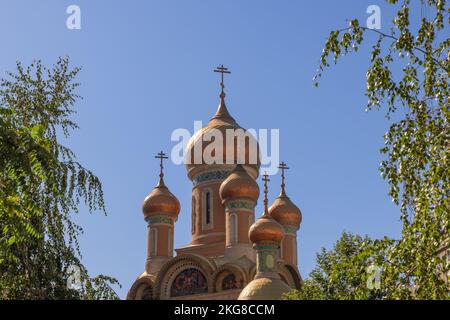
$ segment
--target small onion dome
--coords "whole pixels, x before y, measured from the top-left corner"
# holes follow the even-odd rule
[[[280,242],[284,237],[284,231],[282,226],[269,215],[266,213],[259,218],[249,229],[249,239],[254,243],[260,241],[271,241]]]
[[[201,172],[210,169],[212,164],[224,168],[228,166],[232,168],[232,164],[226,164],[227,159],[231,159],[235,162],[239,159],[244,159],[244,165],[255,179],[258,175],[260,164],[260,158],[259,145],[256,139],[237,123],[233,117],[229,113],[226,106],[223,93],[216,113],[205,127],[195,133],[189,141],[185,151],[185,162],[189,178],[191,179]],[[214,157],[221,155],[222,163],[210,163],[209,160],[204,158],[206,148],[216,140],[215,136],[220,133],[222,136],[221,142],[214,145]],[[240,135],[247,133],[244,137],[244,146],[240,145],[240,136],[229,136],[227,139],[227,130]],[[197,150],[201,150],[200,159],[200,163],[196,163],[196,154]]]
[[[221,198],[223,202],[229,199],[238,198],[246,198],[256,202],[259,196],[259,187],[255,180],[248,174],[241,164],[238,164],[235,168],[222,183],[219,190]]]
[[[180,204],[178,200],[169,190],[165,185],[160,183],[152,191],[144,200],[142,206],[145,219],[153,215],[165,214],[169,214],[176,219],[180,211]]]
[[[265,277],[252,280],[241,292],[237,300],[282,300],[282,295],[290,291],[291,289],[283,280],[279,279],[269,278]]]
[[[276,198],[274,202],[269,209],[269,214],[278,222],[283,225],[289,225],[299,228],[302,220],[302,214],[300,210],[285,194],[281,194],[280,196]]]

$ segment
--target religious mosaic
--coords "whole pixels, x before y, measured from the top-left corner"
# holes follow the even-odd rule
[[[230,273],[223,278],[222,283],[222,290],[228,290],[237,289],[238,287],[236,277],[233,273]]]
[[[207,282],[205,277],[202,272],[194,268],[190,268],[182,271],[174,280],[171,287],[171,296],[174,297],[195,294],[204,293],[208,292]]]

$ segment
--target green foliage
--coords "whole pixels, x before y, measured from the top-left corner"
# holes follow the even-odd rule
[[[85,268],[80,261],[81,255],[78,240],[82,228],[73,222],[71,215],[78,212],[79,205],[85,204],[90,211],[101,210],[105,211],[102,187],[98,178],[78,162],[72,151],[58,142],[59,131],[67,138],[71,130],[78,127],[69,117],[75,112],[72,108],[78,96],[74,93],[79,84],[74,81],[80,69],[69,70],[69,62],[67,58],[60,58],[53,68],[48,69],[38,61],[25,68],[18,62],[16,73],[8,73],[8,78],[0,81],[0,275],[0,297],[10,299],[75,299],[118,298],[109,284],[118,284],[116,279],[104,276],[90,278]],[[70,289],[67,285],[68,276],[67,271],[70,266],[79,267],[81,284],[80,289]]]
[[[302,282],[300,290],[294,290],[286,295],[284,299],[293,300],[306,299],[310,300],[321,299],[334,299],[338,300],[361,299],[382,299],[388,297],[388,293],[380,286],[379,288],[373,284],[373,280],[376,275],[374,271],[376,267],[380,267],[380,284],[383,280],[383,270],[381,267],[387,264],[385,252],[393,243],[390,239],[385,239],[381,241],[374,241],[367,237],[363,237],[344,232],[341,237],[335,244],[332,250],[327,251],[323,248],[317,255],[316,259],[317,265],[310,274],[308,279]]]
[[[345,55],[359,48],[372,32],[379,38],[372,46],[371,65],[366,75],[366,95],[368,99],[366,109],[385,109],[387,118],[396,113],[397,122],[392,122],[385,136],[385,146],[380,150],[384,157],[380,169],[383,178],[387,180],[390,189],[389,194],[395,204],[400,205],[401,219],[403,226],[401,239],[389,247],[385,254],[384,279],[383,283],[387,298],[398,299],[448,299],[450,295],[448,273],[450,262],[448,258],[450,232],[450,118],[449,101],[450,41],[448,34],[450,19],[450,8],[446,0],[422,0],[420,5],[428,7],[429,17],[424,17],[414,25],[410,22],[411,10],[419,10],[418,6],[412,7],[411,1],[386,0],[398,9],[389,33],[364,27],[357,19],[351,20],[348,28],[331,32],[322,53],[318,72],[314,79],[316,87],[324,69],[330,66],[330,60],[336,63]],[[315,297],[313,288],[309,288],[310,281],[306,283],[305,295],[296,297]],[[346,293],[332,298],[347,298]]]

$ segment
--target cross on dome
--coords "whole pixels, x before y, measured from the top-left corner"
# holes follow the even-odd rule
[[[223,94],[224,97],[225,96],[224,89],[224,74],[229,74],[232,72],[228,71],[228,68],[224,67],[223,64],[219,66],[214,70],[214,72],[221,73],[221,84],[220,82],[221,88],[221,98]]]
[[[164,177],[163,168],[164,170],[163,163],[164,159],[169,159],[163,151],[160,151],[155,157],[155,158],[160,159],[160,175],[159,173],[160,180],[158,185],[160,186],[164,186],[164,182],[163,177]]]
[[[282,171],[281,178],[282,176],[281,191],[282,195],[285,195],[285,173],[284,171],[289,169],[289,168],[285,162],[281,162],[278,167]]]
[[[267,172],[264,172],[262,179],[262,180],[264,183],[264,215],[268,214],[268,185],[267,183],[271,180],[267,178],[269,177],[268,176]]]

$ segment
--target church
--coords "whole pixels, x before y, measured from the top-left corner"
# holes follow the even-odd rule
[[[192,184],[191,225],[192,238],[190,243],[174,250],[173,246],[176,222],[181,208],[177,197],[171,193],[164,181],[163,160],[167,158],[162,151],[156,156],[160,161],[159,182],[143,201],[142,209],[147,228],[147,257],[143,273],[138,276],[128,293],[127,300],[157,300],[164,299],[187,300],[193,299],[200,300],[272,300],[281,299],[283,294],[293,289],[298,289],[302,280],[297,266],[297,235],[302,219],[302,212],[287,196],[285,182],[285,170],[289,168],[283,161],[280,165],[281,179],[280,193],[269,208],[267,174],[262,174],[264,211],[255,222],[255,207],[260,196],[260,191],[257,181],[260,174],[259,147],[251,149],[251,141],[245,140],[244,146],[238,147],[237,138],[226,136],[221,146],[213,152],[226,158],[245,159],[231,163],[205,161],[202,156],[200,161],[185,161],[188,178]],[[185,150],[186,160],[193,160],[195,150],[205,150],[210,143],[204,137],[214,131],[224,132],[231,129],[245,131],[230,114],[225,103],[224,74],[231,73],[222,65],[213,71],[221,73],[222,79],[219,107],[207,125],[192,137]]]

